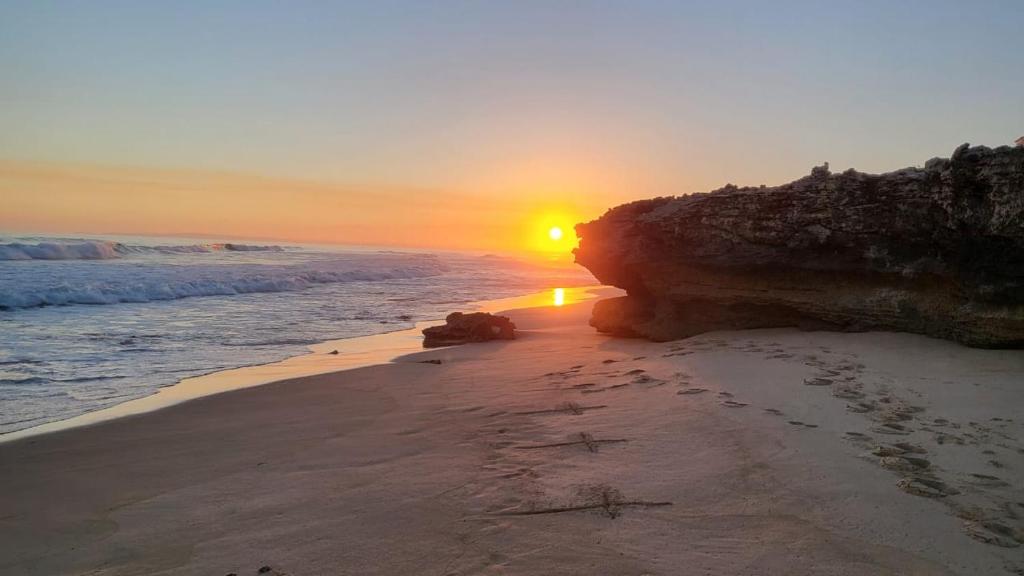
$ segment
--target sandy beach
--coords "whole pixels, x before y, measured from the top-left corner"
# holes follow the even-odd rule
[[[507,2],[41,2],[0,1],[0,502],[0,576],[1024,576],[1024,2],[755,1]]]
[[[1016,543],[1024,517],[1019,384],[1024,358],[1019,352],[978,350],[916,335],[885,333],[844,334],[787,330],[719,332],[669,343],[607,338],[586,326],[592,303],[511,311],[520,331],[519,339],[421,352],[387,364],[290,380],[201,398],[149,413],[0,444],[0,572],[11,575],[76,574],[423,574],[1015,574],[1024,568],[1024,554]]]

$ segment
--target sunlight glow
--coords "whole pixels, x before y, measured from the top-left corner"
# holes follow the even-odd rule
[[[567,258],[571,256],[572,250],[577,246],[578,242],[574,227],[576,223],[588,220],[591,216],[582,214],[572,206],[552,206],[538,208],[524,224],[523,230],[524,248],[530,251]]]

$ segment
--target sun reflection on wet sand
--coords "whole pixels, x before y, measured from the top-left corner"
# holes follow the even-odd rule
[[[552,302],[554,306],[558,307],[564,305],[565,301],[565,292],[564,288],[554,288],[552,292]]]

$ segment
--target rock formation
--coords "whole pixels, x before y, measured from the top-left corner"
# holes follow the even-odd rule
[[[576,227],[580,242],[575,258],[602,282],[626,289],[627,296],[597,302],[590,323],[600,331],[661,341],[686,337],[710,330],[783,327],[853,331],[886,330],[921,333],[980,347],[1024,347],[1024,147],[970,147],[965,143],[948,159],[933,158],[922,168],[909,168],[878,175],[849,171],[832,175],[827,165],[813,169],[810,175],[779,187],[725,187],[714,192],[639,201],[613,208],[596,220]]]
[[[423,346],[429,348],[462,344],[472,342],[483,342],[496,339],[515,339],[515,326],[509,318],[480,312],[467,314],[455,312],[447,316],[445,325],[430,327],[423,330],[424,338]]]

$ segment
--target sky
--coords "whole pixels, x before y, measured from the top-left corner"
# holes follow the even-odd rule
[[[828,160],[833,170],[889,171],[950,154],[961,142],[1001,146],[1024,134],[1024,1],[964,1],[586,2],[564,1],[172,2],[3,0],[0,8],[0,231],[181,234],[268,238],[284,240],[511,251],[568,248],[572,235],[554,244],[545,231],[594,218],[613,205],[641,198],[706,191],[723,185],[784,184]]]

